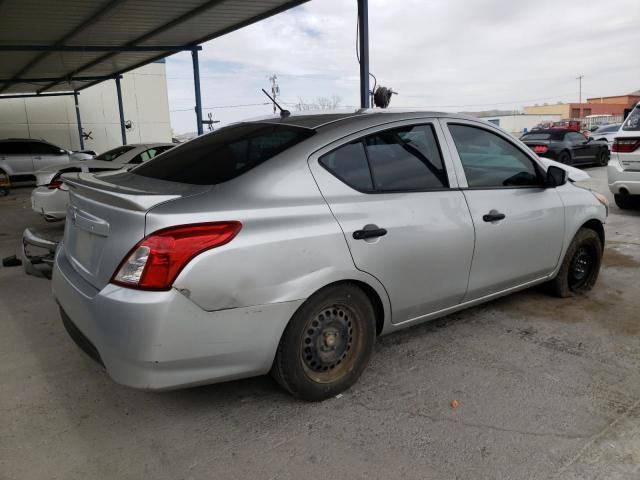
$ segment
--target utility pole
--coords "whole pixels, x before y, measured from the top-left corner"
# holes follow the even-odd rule
[[[276,106],[275,101],[277,101],[277,97],[281,95],[280,94],[279,86],[277,83],[277,75],[275,74],[268,79],[271,81],[271,88],[272,96],[274,100],[273,108],[273,112],[275,115],[276,111]]]
[[[582,80],[584,77],[584,75],[581,75],[576,78],[577,79],[579,80],[579,102],[581,105],[582,101]]]

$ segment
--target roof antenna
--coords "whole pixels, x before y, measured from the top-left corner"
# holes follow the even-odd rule
[[[284,118],[288,117],[291,113],[290,111],[282,108],[276,101],[273,97],[269,95],[265,89],[262,89],[262,91],[273,103],[280,111],[280,115],[283,119]]]

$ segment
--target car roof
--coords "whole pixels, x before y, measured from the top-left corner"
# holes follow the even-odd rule
[[[556,128],[552,128],[554,129],[538,129],[532,130],[526,133],[525,135],[534,134],[539,134],[566,133],[571,133],[569,132],[580,133],[570,129]]]
[[[51,144],[51,143],[47,141],[42,139],[24,138],[7,138],[5,139],[0,139],[0,142],[38,142]]]
[[[330,111],[319,113],[293,113],[286,117],[282,117],[278,115],[256,118],[247,120],[247,123],[253,122],[262,123],[270,123],[288,125],[317,130],[330,125],[341,124],[346,125],[352,123],[357,123],[366,118],[371,118],[372,115],[383,117],[385,121],[408,119],[417,118],[450,117],[474,120],[479,120],[477,118],[459,114],[453,114],[441,112],[427,111],[415,109],[384,109],[360,109],[353,111]]]

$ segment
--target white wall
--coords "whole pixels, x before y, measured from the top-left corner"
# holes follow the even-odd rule
[[[73,96],[14,99],[0,99],[0,138],[14,137],[31,138],[41,138],[65,148],[75,150],[80,148],[77,127]],[[171,142],[171,132],[165,67],[165,63],[153,63],[125,74],[121,80],[123,95],[123,106],[125,121],[130,120],[133,128],[127,130],[127,143],[152,142]],[[86,133],[91,132],[92,139],[85,139],[85,148],[94,150],[99,153],[122,144],[121,138],[115,81],[109,80],[88,89],[80,91],[79,99],[82,125]]]
[[[541,122],[561,121],[561,115],[549,114],[517,114],[515,115],[511,115],[488,117],[484,117],[481,119],[495,124],[504,130],[518,137],[523,133],[524,129],[530,130]]]

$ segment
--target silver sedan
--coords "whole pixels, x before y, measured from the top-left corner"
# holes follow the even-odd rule
[[[490,124],[467,117],[437,113],[361,111],[345,114],[303,115],[239,123],[195,139],[125,173],[64,175],[71,194],[64,239],[56,255],[52,287],[68,334],[119,383],[140,389],[170,389],[271,373],[281,386],[300,399],[320,400],[344,391],[358,379],[369,361],[376,337],[538,284],[563,297],[580,294],[595,286],[602,256],[607,205],[603,196],[572,184],[568,168],[544,162],[519,141]]]

